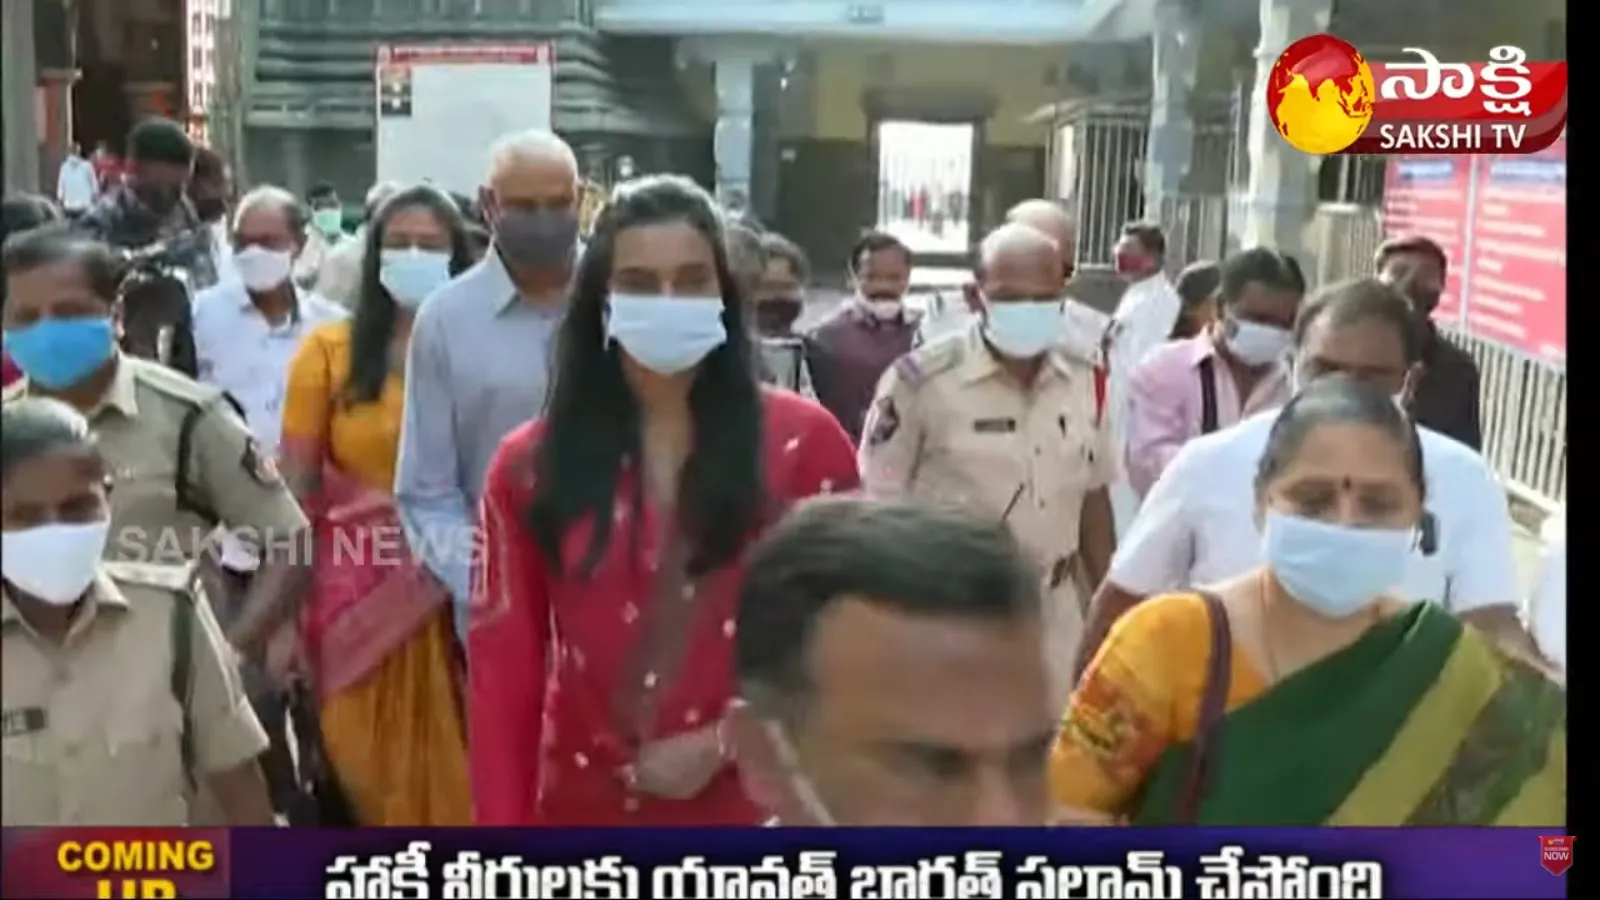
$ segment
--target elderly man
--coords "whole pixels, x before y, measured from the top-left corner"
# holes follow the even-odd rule
[[[370,222],[383,202],[403,187],[398,182],[386,181],[374,185],[366,195],[362,226],[335,246],[321,263],[315,285],[316,293],[348,309],[354,310],[358,299],[366,233],[366,222]]]
[[[503,435],[543,410],[554,338],[564,314],[564,298],[578,252],[578,213],[582,187],[571,148],[552,132],[535,130],[508,136],[496,144],[480,203],[493,234],[493,247],[482,261],[431,295],[416,317],[409,351],[396,494],[401,516],[426,565],[454,593],[460,630],[468,603],[475,515],[485,471]]]
[[[956,505],[985,520],[1006,523],[1042,567],[1038,574],[1047,598],[1045,643],[1052,671],[1055,704],[1065,703],[1070,684],[1072,657],[1081,633],[1087,592],[1105,575],[1114,547],[1108,487],[1114,470],[1107,427],[1096,414],[1090,363],[1063,352],[1056,340],[1062,316],[1059,249],[1054,240],[1030,227],[1014,223],[1001,226],[983,241],[967,298],[976,317],[964,332],[931,342],[901,357],[884,373],[866,421],[860,452],[862,482],[868,493]]]
[[[1060,202],[1046,199],[1032,199],[1021,202],[1007,212],[1006,222],[1028,226],[1048,236],[1055,241],[1061,262],[1063,288],[1070,282],[1075,270],[1077,228],[1070,214]]]

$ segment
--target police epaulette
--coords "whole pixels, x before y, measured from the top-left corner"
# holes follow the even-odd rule
[[[929,379],[953,368],[960,362],[965,345],[964,335],[947,335],[921,346],[901,356],[893,365],[900,380],[909,387],[917,387]]]
[[[103,561],[102,565],[106,574],[115,581],[144,586],[159,588],[188,595],[195,582],[196,572],[194,564],[165,564],[117,561]]]

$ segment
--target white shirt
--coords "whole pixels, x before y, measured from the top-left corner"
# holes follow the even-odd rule
[[[236,277],[199,292],[195,297],[193,325],[199,380],[227,391],[244,409],[246,422],[262,453],[269,458],[277,457],[282,433],[282,407],[287,385],[288,369],[303,337],[321,324],[346,318],[347,311],[315,294],[297,290],[298,314],[279,326],[271,325],[250,299],[242,282]],[[247,545],[226,534],[222,536],[224,565],[241,572],[255,569],[256,558]]]
[[[1567,647],[1566,610],[1567,604],[1566,575],[1567,561],[1565,507],[1560,512],[1550,517],[1541,529],[1540,537],[1544,545],[1538,581],[1524,615],[1539,651],[1556,666],[1564,679],[1567,662]]]
[[[98,177],[92,163],[83,157],[69,154],[63,161],[58,172],[57,199],[60,205],[64,210],[77,212],[89,208],[95,201],[99,192]]]
[[[1181,299],[1164,274],[1158,273],[1130,285],[1119,302],[1112,319],[1107,359],[1108,377],[1106,412],[1114,437],[1114,454],[1119,463],[1127,456],[1127,414],[1133,376],[1138,366],[1151,351],[1167,341],[1181,311]],[[1124,540],[1139,506],[1138,496],[1127,480],[1124,472],[1111,485],[1111,496],[1119,540]]]
[[[1232,427],[1189,441],[1158,479],[1117,550],[1107,579],[1133,594],[1146,595],[1211,583],[1243,573],[1260,564],[1261,537],[1255,521],[1254,478],[1278,409],[1253,415]],[[1493,605],[1515,603],[1518,595],[1513,552],[1512,524],[1505,490],[1481,456],[1461,443],[1425,428],[1418,428],[1427,490],[1425,505],[1436,520],[1437,551],[1429,557],[1415,551],[1403,583],[1395,588],[1396,599],[1437,601],[1455,613]]]

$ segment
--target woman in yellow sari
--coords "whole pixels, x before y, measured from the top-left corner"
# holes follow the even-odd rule
[[[1413,551],[1430,552],[1421,451],[1411,426],[1381,389],[1331,375],[1306,387],[1284,408],[1273,428],[1255,480],[1265,565],[1203,594],[1175,594],[1149,599],[1118,620],[1072,697],[1051,763],[1051,789],[1068,822],[1137,824],[1423,826],[1560,826],[1565,822],[1565,693],[1531,665],[1504,654],[1435,604],[1401,605],[1384,594],[1400,581]]]
[[[446,592],[407,549],[391,497],[401,423],[404,365],[413,312],[434,289],[471,264],[464,224],[449,198],[425,185],[402,191],[385,201],[369,223],[357,305],[352,320],[324,326],[307,337],[292,364],[284,410],[282,469],[314,522],[315,546],[313,587],[302,617],[304,642],[320,698],[323,736],[328,756],[362,826],[470,825],[471,814],[460,687],[462,673]]]

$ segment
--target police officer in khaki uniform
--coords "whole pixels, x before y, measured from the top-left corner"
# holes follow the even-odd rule
[[[113,475],[111,539],[107,559],[181,565],[194,560],[217,524],[221,523],[263,549],[263,563],[231,627],[234,644],[248,651],[257,649],[268,632],[283,620],[304,587],[308,572],[305,555],[293,551],[307,521],[286,485],[221,392],[157,364],[124,355],[117,349],[119,265],[108,247],[74,233],[38,231],[9,244],[3,259],[8,295],[4,318],[7,349],[26,376],[5,391],[4,402],[31,395],[54,396],[88,416]]]
[[[860,461],[865,489],[877,495],[904,495],[963,506],[978,515],[1006,521],[1040,561],[1050,598],[1045,645],[1061,703],[1065,701],[1090,588],[1102,579],[1115,545],[1107,487],[1115,471],[1108,433],[1098,414],[1091,365],[1057,349],[1062,310],[1060,256],[1054,240],[1031,227],[1010,223],[985,239],[968,300],[978,319],[966,330],[913,351],[892,365],[880,381],[864,432]]]
[[[189,805],[197,786],[208,788],[228,825],[271,825],[274,816],[256,759],[268,742],[243,693],[233,655],[203,597],[193,586],[192,567],[101,561],[110,532],[107,464],[96,448],[87,419],[63,403],[30,398],[0,407],[1,530],[0,633],[3,670],[3,825],[183,826],[193,821]]]
[[[309,579],[308,554],[299,551],[307,520],[270,460],[263,454],[223,393],[168,368],[123,354],[117,349],[119,264],[107,246],[73,232],[35,231],[7,244],[2,260],[8,295],[3,316],[7,348],[26,376],[5,391],[5,403],[27,396],[51,396],[87,415],[112,475],[110,536],[106,559],[180,567],[195,561],[220,522],[260,550],[262,564],[242,597],[230,594],[218,580],[205,585],[228,623],[231,643],[253,657],[264,652],[267,636],[277,634],[268,667],[281,679],[294,664],[293,628],[285,626]],[[277,686],[257,676],[250,689],[272,741],[266,764],[279,805],[288,805],[295,782],[286,717]],[[209,553],[200,565],[203,575],[219,572]],[[209,820],[214,811],[203,801],[201,817]]]

